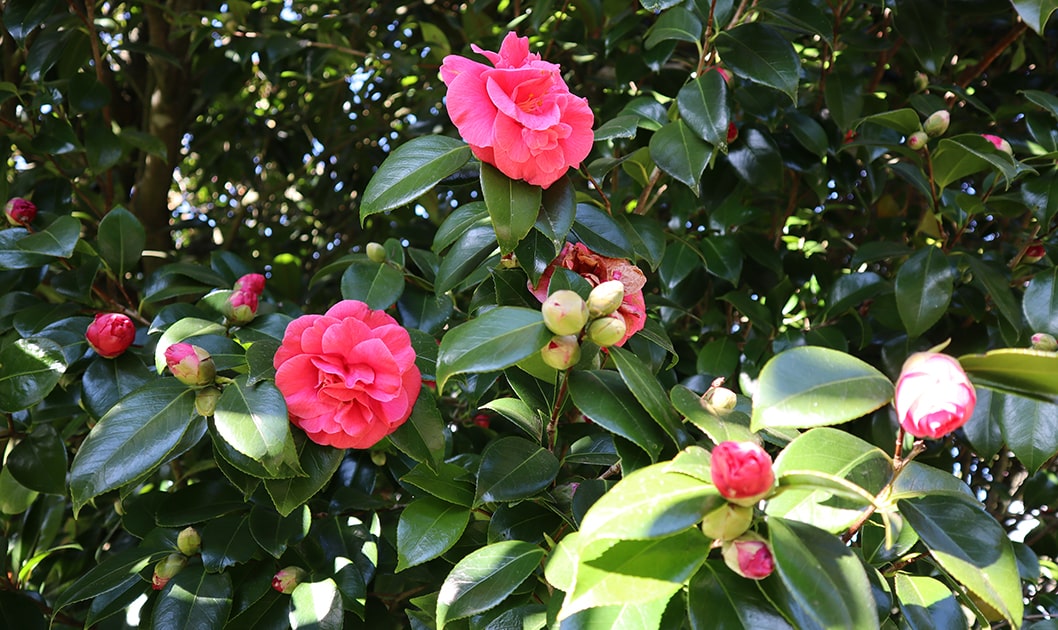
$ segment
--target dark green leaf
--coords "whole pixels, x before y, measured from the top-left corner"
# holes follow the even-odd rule
[[[789,623],[759,589],[754,581],[744,579],[730,571],[721,560],[708,560],[691,580],[688,588],[687,611],[692,630],[753,630],[767,628],[771,630],[784,630],[791,627]]]
[[[629,389],[642,406],[677,445],[683,446],[689,439],[681,426],[681,420],[670,402],[668,397],[656,378],[642,360],[630,351],[617,347],[611,347],[609,352],[620,375]]]
[[[966,619],[959,604],[948,586],[935,578],[898,573],[894,577],[894,591],[904,620],[911,630],[960,630],[965,628]]]
[[[497,244],[495,231],[487,219],[472,226],[459,236],[452,248],[442,257],[434,287],[437,294],[443,294],[455,288],[483,263],[496,249]]]
[[[321,630],[342,630],[344,621],[343,604],[337,585],[334,580],[329,578],[319,582],[306,582],[299,584],[291,595],[291,604],[290,621],[292,629]]]
[[[696,135],[682,119],[667,124],[653,134],[649,143],[650,156],[660,169],[678,181],[689,187],[696,196],[700,194],[700,180],[712,151],[712,147]]]
[[[465,530],[470,518],[470,510],[432,497],[423,497],[408,504],[401,512],[397,528],[397,547],[398,561],[396,572],[415,566],[438,557],[452,547],[458,540]]]
[[[100,255],[119,280],[123,280],[126,274],[137,266],[141,258],[146,239],[145,229],[138,219],[130,212],[122,207],[115,207],[103,218],[98,227],[97,240]]]
[[[577,239],[593,251],[602,255],[617,258],[632,258],[632,245],[624,231],[611,215],[591,204],[582,203],[577,204],[575,221],[573,227],[573,233]]]
[[[701,38],[702,28],[701,22],[693,13],[679,6],[675,6],[662,13],[658,20],[649,30],[644,44],[648,49],[656,46],[660,42],[670,40],[696,42]]]
[[[470,147],[460,140],[439,136],[422,136],[408,141],[396,148],[383,162],[366,187],[360,209],[361,224],[369,216],[401,206],[415,199],[464,165],[471,157]]]
[[[285,401],[282,394],[271,381],[263,381],[252,387],[247,385],[247,377],[241,376],[225,386],[216,407],[214,415],[214,425],[218,434],[237,451],[258,462],[273,473],[277,471],[285,451],[293,441]]]
[[[510,253],[529,232],[536,221],[541,205],[542,188],[518,180],[514,180],[488,164],[483,163],[481,170],[481,183],[484,200],[502,253]]]
[[[944,315],[951,300],[954,287],[954,280],[950,263],[944,253],[936,247],[925,247],[913,254],[901,267],[896,276],[895,288],[898,311],[910,338],[917,337],[924,333]]]
[[[559,468],[559,463],[553,454],[537,445],[522,438],[510,436],[502,438],[489,444],[483,451],[478,472],[475,505],[503,501],[516,501],[532,497],[550,485],[554,480]]]
[[[941,140],[932,156],[934,178],[938,188],[943,188],[969,175],[989,169],[1001,175],[1009,183],[1019,173],[1020,167],[1011,156],[997,148],[988,140],[977,134],[964,134]]]
[[[202,530],[202,564],[210,572],[223,572],[226,568],[246,562],[260,551],[251,534],[249,513],[226,516],[210,520]]]
[[[1058,266],[1048,271],[1039,273],[1033,277],[1025,291],[1022,304],[1022,308],[1030,328],[1034,331],[1046,332],[1051,334],[1058,333]]]
[[[20,249],[35,254],[65,258],[72,256],[80,236],[81,224],[79,220],[71,216],[66,215],[60,217],[43,230],[20,239],[17,244]]]
[[[449,331],[442,340],[438,357],[437,381],[438,391],[442,391],[449,378],[457,374],[488,372],[504,369],[539,351],[551,338],[539,311],[520,307],[498,307]]]
[[[729,237],[711,236],[703,239],[700,243],[700,249],[706,263],[706,270],[711,274],[729,282],[734,285],[738,284],[742,271],[744,253],[738,242]]]
[[[281,516],[269,508],[262,505],[255,505],[251,511],[249,519],[250,534],[259,546],[276,559],[280,559],[290,545],[301,540],[308,534],[311,521],[311,515],[307,506],[303,506],[301,510],[296,510],[286,517]]]
[[[264,484],[278,512],[283,516],[287,516],[321,490],[331,479],[341,462],[344,454],[343,450],[327,446],[322,446],[305,439],[298,446],[298,456],[301,467],[308,476],[283,479],[265,479]]]
[[[27,339],[19,339],[0,349],[0,412],[10,413],[31,407],[45,398],[57,384],[67,368],[61,346],[46,337],[35,337]]]
[[[474,478],[465,470],[458,465],[447,463],[442,463],[436,472],[432,471],[423,464],[419,464],[401,478],[401,482],[411,485],[445,501],[469,508],[474,504]]]
[[[1048,21],[1051,14],[1058,9],[1058,0],[1012,0],[1012,3],[1022,20],[1037,33],[1042,36],[1044,32],[1044,28]]]
[[[629,390],[618,373],[611,371],[594,370],[588,371],[575,370],[568,375],[568,388],[574,403],[585,415],[604,428],[632,442],[641,448],[655,461],[660,453],[664,438],[661,432]]]
[[[726,147],[729,121],[729,110],[727,102],[727,84],[719,71],[711,70],[706,72],[684,85],[678,94],[677,105],[684,122],[700,137],[708,143],[715,146]]]
[[[537,568],[545,552],[535,545],[519,541],[503,541],[477,549],[458,562],[446,578],[441,587],[437,602],[436,619],[438,627],[443,628],[448,621],[460,619],[492,608],[505,599]]]
[[[436,472],[444,459],[445,447],[445,425],[433,397],[429,395],[420,395],[416,401],[411,414],[407,421],[387,437],[399,450],[418,462],[426,465]]]
[[[371,308],[377,310],[385,310],[394,304],[401,296],[405,287],[403,273],[391,264],[384,263],[380,264],[365,260],[355,262],[348,267],[341,277],[341,293],[343,298],[365,302]]]
[[[991,351],[982,355],[965,355],[959,358],[960,363],[975,383],[1001,391],[1058,403],[1058,354],[1030,349],[1007,348]]]
[[[200,564],[186,567],[170,580],[164,589],[153,611],[152,620],[153,627],[177,630],[191,630],[203,628],[221,628],[227,619],[232,605],[232,584],[230,575],[226,573],[207,573]]]
[[[930,0],[902,0],[897,6],[895,21],[896,29],[906,40],[925,71],[930,74],[938,74],[946,61],[950,44],[948,35],[949,31],[945,26],[948,18],[943,6],[938,6]]]
[[[795,104],[797,100],[797,90],[801,69],[800,59],[790,43],[777,31],[759,22],[748,22],[729,30],[721,31],[716,38],[715,44],[726,66],[730,67],[737,75],[784,92]]]
[[[15,445],[8,454],[5,465],[15,479],[24,486],[39,492],[58,494],[64,494],[66,489],[67,456],[64,442],[52,425],[44,424],[35,426],[31,434]]]

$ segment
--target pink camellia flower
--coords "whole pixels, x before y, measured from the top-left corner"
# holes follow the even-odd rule
[[[23,225],[31,223],[37,215],[37,207],[31,202],[22,198],[17,197],[9,200],[6,204],[4,210],[8,221],[14,225]]]
[[[163,351],[166,363],[172,373],[180,382],[193,387],[199,387],[209,385],[214,382],[216,374],[215,364],[210,354],[205,349],[186,342],[172,344]]]
[[[129,317],[120,313],[100,313],[95,315],[93,322],[88,326],[85,336],[89,344],[96,353],[102,357],[110,359],[121,355],[132,343],[136,335],[135,325]]]
[[[1013,155],[1013,151],[1011,145],[1004,139],[998,136],[990,134],[981,134],[981,136],[988,140],[999,150],[1003,151],[1009,155]]]
[[[759,580],[765,578],[774,571],[774,559],[768,543],[759,535],[751,532],[747,533],[732,541],[725,541],[722,546],[722,555],[726,565],[733,571],[739,575],[750,579]]]
[[[307,315],[297,318],[288,325],[281,346],[275,355],[276,384],[286,399],[291,422],[302,429],[315,443],[342,448],[369,448],[394,431],[409,417],[422,385],[421,374],[415,363],[416,356],[407,331],[385,312],[372,310],[362,302],[343,299],[322,315]]]
[[[241,276],[235,283],[233,289],[235,291],[248,291],[253,293],[259,295],[263,292],[266,280],[263,274],[252,273]]]
[[[976,392],[958,361],[948,355],[931,352],[914,353],[905,361],[896,385],[894,404],[901,427],[907,432],[916,437],[940,438],[964,425],[972,415],[976,401]]]
[[[548,287],[554,271],[559,268],[568,269],[582,276],[594,287],[606,281],[619,280],[624,286],[624,295],[621,304],[615,313],[624,319],[626,331],[622,339],[614,345],[621,346],[634,334],[643,328],[646,320],[646,310],[642,289],[646,282],[645,276],[640,269],[625,259],[611,258],[597,254],[581,243],[567,243],[555,260],[550,263],[535,286],[529,284],[529,289],[537,299],[543,303],[548,298]]]
[[[241,290],[235,290],[228,298],[225,309],[225,315],[230,322],[239,325],[244,325],[252,321],[256,314],[259,303],[258,293],[248,290],[243,289]]]
[[[711,476],[713,483],[723,497],[736,504],[747,506],[754,505],[771,492],[775,482],[771,458],[757,443],[725,441],[717,445],[711,452]]]
[[[471,49],[489,59],[493,67],[456,55],[446,56],[441,67],[441,77],[448,87],[446,107],[460,134],[480,160],[493,165],[509,177],[546,188],[563,176],[570,167],[576,168],[590,152],[594,138],[592,130],[593,114],[585,99],[572,95],[561,77],[558,65],[543,61],[538,54],[530,53],[528,39],[508,32],[498,53],[483,50],[473,44]]]

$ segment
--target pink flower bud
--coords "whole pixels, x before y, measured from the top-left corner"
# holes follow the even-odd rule
[[[760,446],[751,442],[724,441],[717,445],[712,451],[711,464],[711,477],[720,494],[730,501],[739,505],[752,506],[771,493],[775,480],[771,458]]]
[[[31,202],[22,198],[17,197],[9,200],[5,206],[5,214],[9,222],[13,225],[25,225],[31,223],[37,215],[37,207]]]
[[[986,139],[990,141],[997,149],[1006,153],[1009,155],[1013,155],[1013,151],[1011,145],[1004,139],[998,136],[990,134],[980,134]]]
[[[164,353],[167,365],[172,373],[180,382],[193,387],[205,386],[211,384],[214,380],[216,372],[214,362],[208,352],[202,348],[188,343],[177,343],[167,347]]]
[[[976,392],[958,361],[948,355],[929,352],[922,352],[911,355],[904,364],[896,386],[894,404],[901,427],[907,432],[916,437],[940,438],[964,425],[971,416],[976,402]]]
[[[752,523],[753,517],[753,507],[741,506],[730,503],[725,503],[722,507],[711,512],[705,516],[701,523],[701,528],[704,534],[710,538],[723,541],[737,538],[747,531]]]
[[[734,122],[729,122],[726,136],[726,140],[727,144],[731,144],[737,139],[739,134],[738,129]]]
[[[732,541],[725,541],[722,546],[722,555],[727,566],[740,576],[756,580],[764,579],[774,571],[774,560],[768,543],[760,536],[754,533],[747,533]]]
[[[247,290],[236,290],[228,298],[225,309],[225,315],[229,322],[238,325],[244,325],[253,321],[257,311],[259,302],[258,293]]]
[[[177,540],[177,546],[181,553],[186,556],[191,556],[197,554],[201,549],[201,536],[194,527],[187,527],[179,532]]]
[[[545,364],[557,370],[565,370],[573,366],[580,360],[581,352],[576,336],[572,335],[556,336],[540,351]]]
[[[923,149],[926,145],[928,141],[928,137],[926,133],[921,131],[916,131],[906,138],[906,145],[913,150],[917,151]]]
[[[1058,340],[1052,335],[1045,333],[1036,333],[1032,335],[1031,340],[1032,348],[1038,350],[1053,352],[1058,351]]]
[[[1026,249],[1022,258],[1022,261],[1028,264],[1032,264],[1038,262],[1043,259],[1046,254],[1046,250],[1042,243],[1036,241],[1029,245]]]
[[[926,134],[931,137],[936,137],[944,134],[948,129],[950,122],[950,113],[946,110],[938,110],[929,116],[923,124],[923,128]]]
[[[278,571],[274,576],[272,582],[272,588],[277,591],[284,594],[288,594],[292,593],[296,586],[305,580],[307,576],[307,572],[302,568],[295,566],[289,566]]]
[[[727,84],[730,85],[732,79],[730,71],[717,65],[714,69],[718,72]]]
[[[581,332],[588,320],[589,316],[587,304],[576,292],[569,290],[559,290],[550,294],[543,303],[541,309],[544,322],[548,329],[556,335],[573,335]]]
[[[182,553],[172,553],[156,564],[152,578],[152,586],[153,590],[161,590],[170,580],[173,577],[181,571],[187,563],[187,559]]]
[[[627,331],[627,326],[624,319],[618,315],[612,314],[593,320],[588,329],[588,339],[592,342],[601,347],[607,347],[612,346],[623,340]]]
[[[259,295],[263,292],[266,280],[262,274],[254,273],[244,275],[237,280],[233,288],[234,291],[248,291],[253,293]]]
[[[122,354],[132,343],[136,335],[135,325],[129,317],[120,313],[100,313],[95,315],[93,322],[88,326],[85,336],[89,344],[96,353],[105,358],[114,358]]]

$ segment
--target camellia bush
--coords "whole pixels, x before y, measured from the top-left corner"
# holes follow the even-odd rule
[[[1058,628],[1058,265],[1058,23],[1053,0],[695,0],[376,3],[170,0],[153,3],[10,0],[0,6],[0,192],[8,227],[0,231],[0,625],[15,628],[247,628],[680,629]]]

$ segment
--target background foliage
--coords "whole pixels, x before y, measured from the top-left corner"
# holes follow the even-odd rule
[[[1058,33],[1053,0],[796,0],[365,2],[7,0],[0,14],[0,198],[27,197],[41,209],[32,227],[0,230],[0,541],[0,619],[17,627],[327,627],[543,627],[962,627],[968,624],[1052,627],[1055,611],[1058,361],[1053,353],[1026,350],[1033,332],[1058,333],[1054,220],[1058,210]],[[526,36],[596,113],[596,147],[581,168],[543,194],[543,211],[517,188],[509,216],[533,227],[498,245],[495,197],[483,197],[479,171],[445,114],[438,68],[445,54],[495,48],[509,29]],[[270,361],[290,318],[327,309],[340,296],[390,310],[411,332],[427,387],[407,425],[369,452],[317,447],[289,427]],[[547,336],[528,288],[570,235],[604,255],[631,259],[646,272],[649,324],[624,347],[601,354],[588,346],[578,368],[558,375],[532,359]],[[731,574],[695,524],[721,502],[709,482],[707,447],[726,439],[761,441],[775,457],[781,491],[757,517],[776,554],[777,573],[758,584]],[[890,384],[907,354],[946,342],[979,387],[977,413],[961,431],[927,447],[907,466],[895,454]],[[164,347],[187,338],[210,351],[229,382],[212,418],[194,414],[192,392],[161,371]],[[83,333],[93,314],[127,312],[139,325],[134,349],[112,361],[89,352]],[[236,277],[267,272],[267,288],[257,319],[246,327],[225,327],[219,306]],[[201,532],[203,550],[160,592],[150,590],[151,569],[188,525]],[[698,402],[717,377],[742,394],[735,412],[723,417]],[[935,110],[951,111],[951,127],[918,152],[904,143]],[[269,588],[277,568],[303,566],[312,577],[288,597]],[[384,263],[365,256],[371,241],[385,244]],[[979,136],[1005,137],[1013,156]],[[431,159],[416,162],[401,147],[416,147]]]

